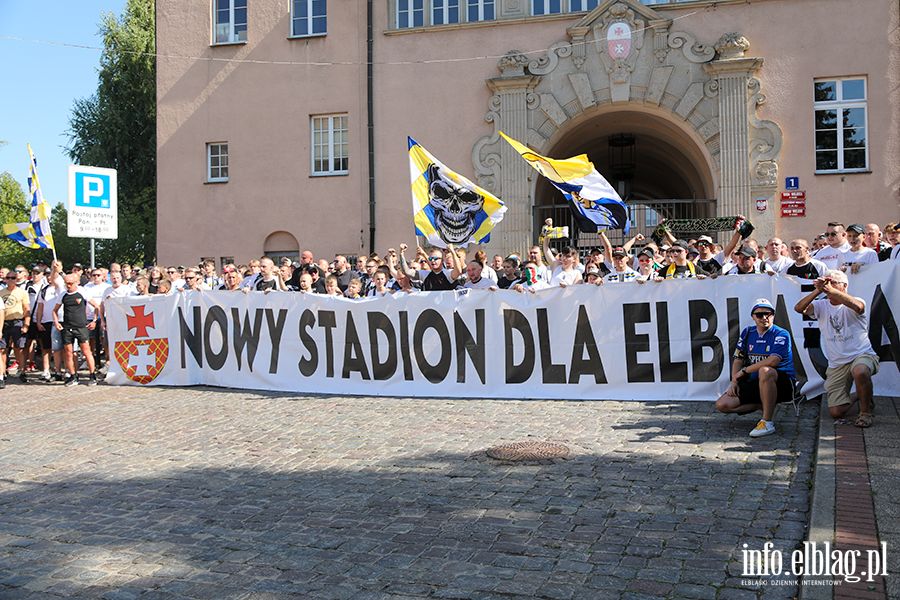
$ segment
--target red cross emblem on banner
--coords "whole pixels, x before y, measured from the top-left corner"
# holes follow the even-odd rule
[[[143,384],[147,384],[154,380],[164,368],[167,360],[169,347],[167,338],[151,339],[148,329],[155,329],[153,312],[145,314],[146,305],[138,305],[130,307],[132,314],[126,314],[128,331],[134,330],[135,338],[148,338],[116,342],[114,352],[115,357],[128,379]]]

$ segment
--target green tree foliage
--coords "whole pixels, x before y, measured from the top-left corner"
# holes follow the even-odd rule
[[[67,269],[77,261],[87,265],[90,258],[90,244],[88,239],[80,238],[70,238],[67,234],[67,211],[62,203],[58,203],[52,210],[50,220],[57,257]],[[7,171],[0,175],[0,224],[28,222],[30,215],[30,201],[22,186]],[[53,250],[27,248],[5,236],[0,236],[0,267],[12,268],[19,263],[28,266],[42,259],[48,266],[53,258]]]
[[[129,0],[121,19],[110,13],[101,16],[100,30],[105,49],[101,59],[98,90],[95,95],[75,101],[69,124],[67,149],[72,160],[81,165],[116,169],[118,182],[118,240],[97,240],[97,264],[107,264],[113,261],[152,261],[156,254],[156,139],[155,42],[155,0]]]
[[[0,225],[11,223],[23,223],[29,221],[29,206],[26,194],[19,182],[8,172],[3,172],[0,176]],[[28,249],[4,235],[0,239],[0,267],[12,268],[17,264],[28,264],[38,259],[32,254],[36,251]]]

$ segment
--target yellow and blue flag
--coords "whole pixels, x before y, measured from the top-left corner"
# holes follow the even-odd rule
[[[411,138],[408,138],[412,196],[416,234],[425,237],[428,243],[434,246],[445,248],[449,245],[464,246],[470,243],[482,244],[489,241],[490,233],[494,226],[501,221],[507,208],[500,199],[449,169]]]
[[[592,232],[622,228],[627,235],[630,227],[627,207],[613,187],[609,183],[594,167],[585,154],[567,159],[551,159],[535,153],[522,144],[499,132],[526,161],[548,179],[565,196],[580,231]]]
[[[30,220],[26,223],[3,224],[3,231],[6,236],[26,247],[36,249],[54,249],[52,234],[50,230],[50,209],[43,198],[37,174],[37,163],[29,143],[28,147],[31,163],[28,181],[29,185],[29,195],[31,199]]]

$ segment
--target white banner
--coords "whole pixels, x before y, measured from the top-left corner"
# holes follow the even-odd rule
[[[580,285],[528,294],[511,291],[467,291],[396,294],[387,298],[354,300],[299,293],[184,292],[167,296],[129,297],[106,302],[112,360],[107,377],[109,384],[200,385],[293,392],[400,396],[644,400],[714,400],[727,389],[734,348],[741,330],[752,323],[750,310],[756,298],[766,297],[776,305],[775,323],[793,334],[796,376],[810,398],[823,392],[824,357],[817,347],[817,325],[792,310],[812,283],[783,275],[752,275],[641,284]],[[881,358],[881,372],[874,378],[876,395],[900,395],[900,349],[895,316],[900,317],[900,266],[896,262],[877,264],[850,278],[850,293],[866,300],[872,343]]]

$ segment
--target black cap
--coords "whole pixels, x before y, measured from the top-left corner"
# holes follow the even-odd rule
[[[650,248],[646,247],[644,248],[638,252],[638,256],[644,255],[645,256],[649,257],[651,260],[655,258],[655,254],[653,250]]]
[[[739,255],[742,255],[755,258],[757,257],[757,252],[752,248],[748,246],[743,246],[738,252]]]
[[[852,231],[861,235],[865,235],[865,229],[863,225],[859,223],[855,223],[847,226],[847,233]]]
[[[74,263],[72,267],[74,269],[78,269],[83,270],[83,268],[81,264],[79,263]]]
[[[627,252],[621,247],[617,247],[613,249],[612,254],[613,257],[622,257],[627,256]]]
[[[689,247],[689,244],[684,240],[678,239],[673,243],[673,247],[679,247],[687,251]]]

